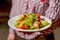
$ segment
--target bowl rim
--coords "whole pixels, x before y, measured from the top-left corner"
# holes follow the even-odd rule
[[[17,17],[21,16],[23,15],[19,15],[14,17],[13,17],[8,20],[8,24],[10,28],[14,29],[13,30],[25,32],[35,32],[44,30],[50,27],[52,23],[51,19],[48,18],[44,16],[40,16],[44,18],[45,18],[50,21],[50,25],[44,27],[38,30],[29,30],[19,29],[14,26],[13,28],[12,25],[10,23],[11,20]]]

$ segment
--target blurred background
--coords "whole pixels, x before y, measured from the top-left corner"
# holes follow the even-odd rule
[[[11,0],[0,0],[0,22],[6,22],[8,20],[9,16],[9,14],[11,6]]]
[[[0,0],[0,40],[7,40],[8,31],[8,27],[7,22],[9,19],[9,15],[11,7],[11,0]]]
[[[9,26],[8,28],[7,21],[9,20],[9,16],[11,7],[12,3],[11,5],[11,0],[0,0],[0,40],[7,40],[8,32]],[[55,30],[54,29],[54,34],[55,40],[60,40],[60,29],[59,24]]]

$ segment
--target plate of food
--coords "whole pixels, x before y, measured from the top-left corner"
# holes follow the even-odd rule
[[[39,14],[40,13],[34,13],[30,14],[28,13],[24,13],[26,14],[16,16],[10,19],[9,19],[8,23],[9,27],[15,30],[25,32],[34,32],[44,30],[50,27],[52,23],[50,19],[46,17]]]

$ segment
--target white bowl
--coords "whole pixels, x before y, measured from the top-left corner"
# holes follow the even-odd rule
[[[25,32],[34,32],[44,30],[50,27],[52,23],[51,21],[52,20],[44,16],[42,16],[40,17],[51,24],[49,25],[48,25],[38,30],[29,30],[19,29],[15,27],[14,22],[19,19],[18,18],[19,16],[23,16],[21,15],[17,16],[16,16],[10,19],[9,19],[8,23],[9,27],[15,30]]]

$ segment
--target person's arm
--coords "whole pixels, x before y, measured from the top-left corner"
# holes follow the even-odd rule
[[[14,30],[11,28],[9,28],[9,30],[7,40],[14,40],[15,36]]]
[[[14,17],[14,16],[16,12],[15,9],[16,11],[16,7],[14,7],[14,5],[17,6],[15,5],[16,1],[14,0],[12,0],[12,6],[11,11],[9,17],[10,18]],[[9,30],[7,40],[14,40],[15,36],[14,31],[12,28],[9,28]]]

